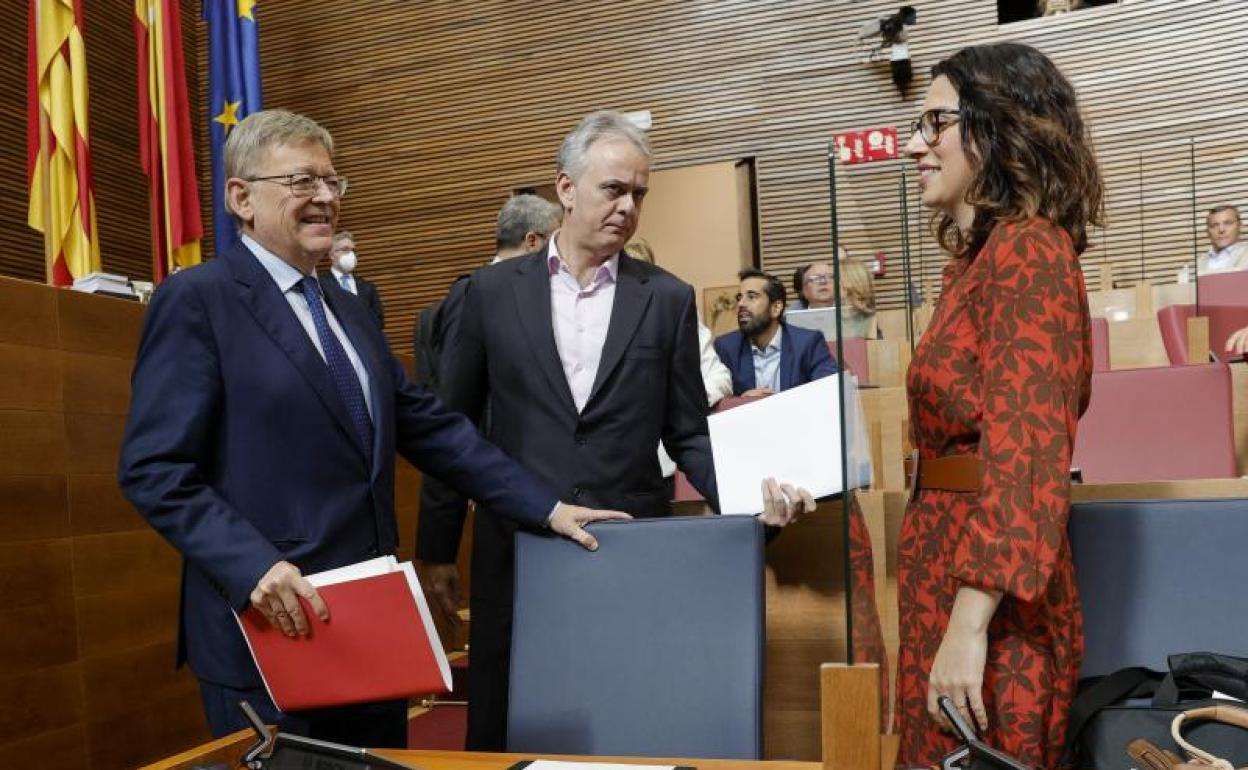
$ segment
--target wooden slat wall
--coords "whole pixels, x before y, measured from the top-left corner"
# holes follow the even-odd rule
[[[108,270],[148,281],[152,275],[147,183],[139,164],[137,114],[136,51],[132,21],[134,3],[117,0],[84,0],[89,110],[89,133],[94,171],[97,218],[102,260]],[[26,162],[26,3],[14,0],[0,16],[0,40],[9,53],[0,60],[0,106],[6,119],[0,122],[0,142],[6,149],[0,155],[0,177],[6,182],[0,192],[0,275],[44,281],[43,236],[27,227],[28,192]],[[200,81],[195,64],[198,49],[199,1],[180,0],[187,80],[194,124],[201,124],[202,104]]]
[[[1139,230],[1138,161],[1144,155],[1144,245],[1150,278],[1167,279],[1193,251],[1187,136],[1197,139],[1196,208],[1199,216],[1216,201],[1248,202],[1248,181],[1241,143],[1248,134],[1248,81],[1242,77],[1248,37],[1240,34],[1234,1],[1143,0],[998,28],[993,4],[964,0],[920,2],[910,41],[916,80],[903,96],[890,82],[886,63],[861,64],[854,40],[862,21],[897,9],[893,2],[834,0],[763,2],[652,0],[617,6],[563,2],[377,2],[364,5],[266,0],[260,17],[266,103],[308,112],[324,122],[339,140],[339,167],[353,179],[342,219],[358,235],[363,273],[377,281],[387,302],[390,339],[407,349],[413,313],[441,294],[454,276],[476,266],[490,253],[492,218],[510,188],[550,180],[558,140],[580,115],[598,106],[653,111],[657,166],[667,167],[748,157],[757,157],[763,262],[780,273],[830,250],[825,145],[835,131],[878,125],[908,126],[934,61],[966,43],[1010,38],[1037,44],[1062,65],[1081,91],[1107,171],[1110,225],[1086,257],[1089,276],[1107,255],[1121,280],[1138,277]],[[879,286],[886,308],[902,299],[898,162],[848,168],[840,173],[842,233],[851,254],[888,254],[890,270]],[[911,183],[912,252],[928,279],[938,274],[942,259],[930,238]]]

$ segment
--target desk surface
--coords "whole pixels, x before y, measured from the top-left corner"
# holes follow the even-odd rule
[[[483,753],[475,752],[377,750],[378,754],[423,770],[504,770],[518,761],[536,758],[532,755]],[[816,762],[646,758],[630,757],[566,757],[545,756],[541,758],[634,764],[683,765],[705,770],[821,770],[822,765]],[[139,770],[188,770],[195,766],[215,762],[226,763],[230,768],[253,741],[252,731],[242,731],[170,758],[144,767]]]

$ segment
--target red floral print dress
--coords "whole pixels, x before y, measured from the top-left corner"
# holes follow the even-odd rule
[[[1070,463],[1077,423],[1089,400],[1092,364],[1088,304],[1081,270],[1068,233],[1046,220],[1035,218],[1021,223],[999,224],[974,259],[952,259],[944,270],[942,294],[928,330],[918,344],[906,377],[912,437],[921,457],[978,453],[984,468],[979,492],[920,490],[906,510],[899,539],[900,650],[898,667],[899,765],[910,767],[932,765],[958,745],[926,712],[928,674],[946,628],[956,591],[964,584],[1004,593],[989,627],[984,692],[990,727],[981,738],[1035,768],[1057,767],[1083,652],[1082,623],[1067,532]]]

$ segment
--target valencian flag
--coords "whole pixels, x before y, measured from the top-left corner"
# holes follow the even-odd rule
[[[29,191],[28,225],[44,234],[48,283],[58,286],[71,285],[74,279],[100,269],[100,261],[88,140],[87,79],[81,0],[28,0],[28,58],[27,163]]]
[[[260,110],[262,105],[257,30],[255,11],[259,0],[203,0],[203,14],[209,26],[209,111],[213,181],[212,185],[215,249],[218,254],[230,247],[238,238],[237,226],[224,206],[223,146],[229,131],[247,115]]]
[[[158,283],[174,270],[201,262],[200,243],[203,233],[195,171],[178,4],[178,0],[135,0],[134,26],[137,48],[138,109],[141,165],[149,179],[154,279]]]

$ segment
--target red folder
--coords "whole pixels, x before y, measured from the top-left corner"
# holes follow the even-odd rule
[[[253,606],[237,617],[270,696],[279,709],[287,711],[409,697],[414,695],[447,692],[451,686],[449,666],[410,562],[391,567],[397,571],[318,586],[318,591],[330,609],[330,621],[322,623],[304,602],[311,629],[309,636],[290,638],[272,626]]]

